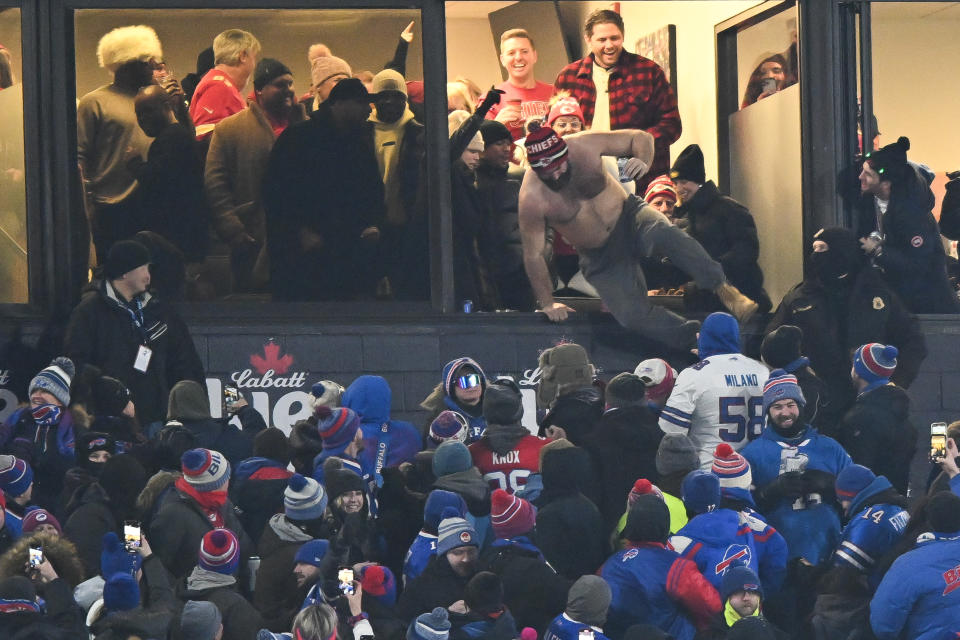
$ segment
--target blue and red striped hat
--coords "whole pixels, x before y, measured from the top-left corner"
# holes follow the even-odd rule
[[[198,563],[202,569],[226,575],[231,575],[235,573],[239,564],[239,544],[236,535],[228,529],[215,529],[208,532],[203,536],[199,550]]]
[[[353,440],[360,425],[360,418],[353,410],[345,407],[333,409],[320,405],[316,410],[316,415],[318,419],[318,431],[323,443],[323,450],[338,453],[343,451]]]
[[[782,369],[776,369],[771,372],[763,390],[763,411],[766,416],[770,406],[776,402],[787,399],[794,399],[801,407],[805,406],[805,399],[796,377]]]
[[[894,373],[898,363],[897,359],[898,351],[896,347],[875,343],[868,343],[858,348],[855,353],[853,361],[854,369],[858,376],[870,383],[889,379]]]

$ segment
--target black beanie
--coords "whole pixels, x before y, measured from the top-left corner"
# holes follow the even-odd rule
[[[683,150],[677,158],[670,172],[671,179],[676,180],[686,180],[701,184],[705,182],[704,156],[698,144],[691,144]]]
[[[364,491],[364,485],[363,478],[353,471],[344,468],[327,470],[326,466],[324,469],[324,476],[327,493],[331,502],[346,493],[352,491]]]
[[[36,590],[32,582],[24,576],[20,575],[15,575],[0,581],[0,599],[7,600],[23,600],[34,601],[36,598]]]
[[[332,104],[341,101],[347,101],[352,100],[367,103],[372,102],[376,97],[368,92],[366,88],[360,80],[356,78],[346,78],[336,83],[325,102]]]
[[[783,325],[765,336],[761,348],[761,356],[764,362],[776,370],[782,368],[801,357],[801,343],[803,334],[801,329],[793,325]]]
[[[288,440],[287,436],[279,429],[275,427],[271,427],[261,431],[254,437],[253,446],[253,455],[270,459],[281,463],[285,465],[290,462],[290,454]]]
[[[760,616],[747,616],[736,621],[729,630],[726,636],[727,640],[775,640],[779,637],[773,626],[764,618]]]
[[[508,379],[502,379],[488,385],[483,396],[482,414],[487,424],[506,425],[512,425],[518,423],[522,416],[523,412],[521,393],[516,383]]]
[[[951,534],[960,531],[960,497],[948,491],[942,491],[932,496],[927,505],[927,518],[934,532]]]
[[[881,180],[896,182],[900,180],[906,175],[908,167],[906,152],[910,149],[910,142],[907,137],[901,136],[895,142],[885,146],[875,152],[869,153],[864,156],[869,164],[879,175]]]
[[[646,494],[640,496],[628,513],[626,525],[623,530],[622,537],[633,542],[665,542],[669,534],[670,524],[670,515],[669,510],[662,498],[652,494]]]
[[[116,279],[133,270],[150,262],[150,253],[144,245],[134,240],[122,240],[112,245],[104,265],[104,274],[108,280]]]
[[[646,386],[639,376],[632,373],[625,372],[617,375],[607,384],[604,390],[606,404],[611,407],[621,408],[643,404],[646,393]]]
[[[485,146],[491,145],[503,140],[510,140],[512,143],[512,136],[508,128],[498,121],[490,119],[485,119],[481,124],[479,129]]]
[[[464,589],[464,602],[470,611],[482,614],[490,614],[499,611],[503,608],[503,585],[500,577],[490,571],[481,571],[472,577]]]
[[[147,483],[148,474],[145,468],[133,455],[126,454],[112,456],[104,465],[99,476],[99,481],[117,512],[121,513],[126,512],[131,513],[137,498]]]
[[[91,409],[95,416],[120,416],[131,399],[130,390],[119,380],[109,376],[101,376],[94,381],[92,395],[94,405]]]
[[[258,91],[278,77],[284,75],[292,75],[292,71],[288,67],[278,60],[270,58],[263,58],[257,64],[253,76],[253,81],[254,89]]]

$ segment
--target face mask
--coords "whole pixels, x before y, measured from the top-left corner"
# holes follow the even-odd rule
[[[832,284],[849,280],[850,267],[840,254],[834,251],[829,250],[822,252],[812,252],[810,256],[810,263],[814,272],[823,284]]]
[[[51,404],[43,404],[31,408],[31,413],[36,423],[41,426],[49,426],[59,424],[62,413],[62,407]]]

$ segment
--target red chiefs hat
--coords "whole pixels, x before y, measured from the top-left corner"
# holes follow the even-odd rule
[[[542,171],[549,171],[558,167],[568,154],[568,147],[555,130],[548,126],[540,126],[528,134],[525,140],[525,146],[528,160],[532,169]]]

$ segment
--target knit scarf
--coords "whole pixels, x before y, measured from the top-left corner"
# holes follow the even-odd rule
[[[175,485],[178,490],[187,495],[197,503],[201,508],[214,528],[224,528],[224,519],[222,515],[222,511],[227,499],[227,491],[223,490],[204,492],[200,492],[195,489],[182,477],[176,480]]]
[[[733,607],[730,603],[728,598],[724,608],[724,617],[728,627],[732,627],[734,623],[741,619],[742,617]],[[758,605],[757,609],[748,617],[756,617],[760,615],[760,608]]]
[[[59,423],[62,415],[62,407],[52,404],[42,404],[31,408],[31,413],[37,425],[46,427],[54,425]]]

